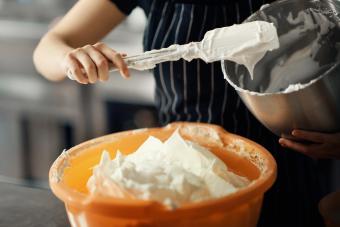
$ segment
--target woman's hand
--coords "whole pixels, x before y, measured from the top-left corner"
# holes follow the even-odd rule
[[[115,66],[119,70],[121,74],[124,78],[129,78],[129,71],[122,57],[126,55],[122,55],[116,52],[106,45],[102,43],[98,43],[93,45],[87,45],[83,47],[75,49],[67,53],[64,58],[62,64],[63,69],[66,75],[71,79],[83,84],[94,83],[98,81],[107,81],[109,76],[109,62]]]
[[[305,141],[311,143],[301,143],[287,139],[283,138],[278,139],[281,146],[289,148],[302,153],[313,158],[327,158],[340,159],[340,133],[321,133],[308,131],[298,130],[293,130],[292,135],[298,139],[301,139]]]
[[[128,72],[120,55],[104,44],[86,45],[96,43],[103,38],[127,17],[112,1],[104,0],[83,0],[76,2],[72,8],[56,23],[49,30],[40,41],[33,54],[33,60],[38,72],[46,78],[52,81],[59,81],[64,79],[68,73],[70,78],[74,79],[81,83],[93,83],[99,80],[108,80],[108,62],[113,62],[120,71],[126,76],[128,76]],[[86,12],[86,16],[84,18],[84,12]]]

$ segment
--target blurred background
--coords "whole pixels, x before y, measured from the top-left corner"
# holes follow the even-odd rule
[[[85,140],[106,134],[127,129],[157,126],[157,115],[153,106],[154,90],[154,82],[150,73],[133,71],[131,79],[125,80],[116,73],[112,73],[108,82],[89,86],[81,85],[69,80],[57,83],[48,82],[36,72],[32,60],[32,53],[42,35],[48,31],[50,25],[63,15],[77,0],[0,0],[0,180],[18,182],[39,187],[47,187],[48,171],[51,164],[64,148],[66,149]],[[104,40],[108,45],[117,50],[131,54],[140,53],[142,49],[142,35],[146,20],[142,10],[136,8],[127,19]],[[333,188],[340,188],[340,164],[333,161],[332,172]]]
[[[51,164],[61,151],[90,138],[118,131],[135,128],[157,126],[157,115],[153,106],[154,90],[154,82],[150,72],[132,71],[132,78],[123,80],[118,73],[111,73],[109,82],[86,86],[67,80],[56,83],[49,82],[37,73],[32,63],[32,53],[42,35],[48,31],[50,25],[66,13],[77,0],[0,0],[0,179],[8,181],[14,181],[41,187],[47,187],[48,171]],[[146,19],[142,10],[136,9],[123,24],[116,29],[104,40],[108,45],[117,50],[131,54],[140,53],[142,49],[142,36]]]

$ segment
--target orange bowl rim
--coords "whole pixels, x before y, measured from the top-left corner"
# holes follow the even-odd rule
[[[95,208],[99,210],[102,210],[97,208],[104,207],[108,208],[113,207],[119,207],[119,209],[130,210],[132,215],[132,210],[140,210],[151,209],[154,217],[155,212],[164,213],[175,213],[188,211],[192,212],[193,211],[198,212],[203,210],[207,211],[214,207],[214,211],[219,208],[224,210],[245,203],[255,197],[261,195],[271,187],[276,180],[277,168],[276,162],[270,153],[270,152],[260,145],[246,138],[227,132],[221,126],[204,123],[175,122],[161,128],[149,128],[148,131],[159,130],[186,125],[199,125],[211,127],[219,130],[235,139],[240,139],[246,143],[256,148],[257,152],[267,161],[267,165],[272,166],[264,172],[261,172],[259,178],[255,180],[247,187],[240,189],[236,192],[223,197],[199,202],[185,204],[180,207],[173,210],[168,209],[167,207],[155,201],[131,200],[112,198],[108,199],[107,197],[99,196],[93,197],[75,190],[61,183],[63,181],[55,179],[57,174],[58,176],[60,166],[65,164],[65,160],[66,156],[83,150],[89,147],[97,145],[105,142],[106,144],[110,139],[113,141],[129,134],[133,131],[135,133],[141,132],[146,129],[132,130],[110,134],[86,141],[79,144],[62,153],[55,161],[52,165],[49,172],[49,181],[52,192],[67,205],[74,205],[83,209],[90,209]]]

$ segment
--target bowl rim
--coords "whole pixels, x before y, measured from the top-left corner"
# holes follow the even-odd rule
[[[206,123],[175,122],[171,123],[164,127],[132,130],[110,134],[86,141],[75,146],[64,152],[55,160],[50,169],[49,174],[49,182],[52,192],[61,200],[65,203],[66,207],[77,207],[78,209],[87,210],[93,212],[98,212],[121,217],[132,218],[132,217],[145,219],[150,218],[154,219],[161,218],[183,217],[205,215],[209,213],[224,212],[237,206],[241,205],[259,197],[262,199],[263,194],[274,184],[277,174],[277,164],[270,152],[260,145],[244,137],[230,133],[225,130],[220,126]],[[153,131],[160,130],[167,130],[190,125],[208,127],[216,130],[220,135],[227,136],[235,140],[241,140],[246,144],[251,145],[266,163],[269,167],[264,171],[260,171],[260,176],[248,186],[226,196],[214,199],[181,205],[181,207],[174,209],[170,209],[158,202],[154,201],[133,200],[109,198],[102,196],[93,196],[82,193],[71,188],[63,184],[60,178],[60,168],[64,169],[67,165],[66,159],[70,154],[75,155],[83,150],[87,148],[119,139],[132,133],[142,133],[143,130]],[[223,147],[226,148],[227,144]]]

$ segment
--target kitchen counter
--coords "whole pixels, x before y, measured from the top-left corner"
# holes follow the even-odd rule
[[[34,188],[10,183],[0,182],[0,227],[64,227],[69,226],[69,224],[63,203],[54,196],[50,190]]]

